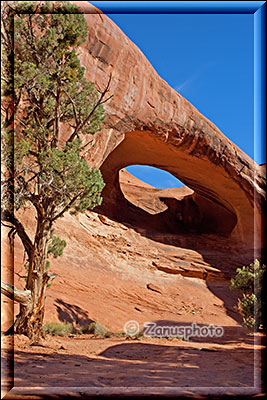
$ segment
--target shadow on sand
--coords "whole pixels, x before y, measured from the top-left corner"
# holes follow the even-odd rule
[[[61,387],[137,387],[169,387],[176,388],[178,393],[180,388],[225,388],[227,393],[232,388],[240,388],[240,394],[243,388],[254,387],[254,352],[253,348],[235,346],[226,348],[219,347],[211,344],[210,338],[205,338],[208,346],[189,343],[176,341],[174,345],[169,341],[164,340],[164,344],[154,344],[152,338],[150,343],[138,341],[114,340],[109,339],[112,345],[94,357],[83,355],[64,354],[61,350],[47,354],[39,352],[15,351],[15,387],[35,386],[44,387],[54,386]],[[236,344],[241,341],[252,344],[253,336],[244,333],[242,329],[233,331],[233,327],[225,327],[225,337],[219,339],[219,344]]]

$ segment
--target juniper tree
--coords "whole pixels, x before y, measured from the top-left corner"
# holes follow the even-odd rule
[[[94,87],[93,83],[87,81],[76,51],[78,47],[87,37],[87,25],[83,16],[72,3],[59,1],[55,2],[26,2],[5,2],[2,9],[2,75],[3,81],[2,122],[2,156],[3,160],[2,187],[2,221],[11,229],[10,233],[18,235],[22,242],[27,256],[27,274],[25,290],[21,291],[6,283],[2,283],[2,292],[20,303],[20,310],[14,325],[15,332],[25,334],[33,340],[39,339],[43,322],[46,289],[54,275],[48,272],[49,263],[48,258],[49,254],[56,256],[62,255],[65,242],[53,236],[53,224],[67,212],[76,214],[101,204],[101,194],[104,184],[100,171],[95,168],[90,168],[85,160],[85,153],[88,152],[92,135],[99,131],[105,117],[103,105],[111,96],[105,97],[109,90],[110,78],[104,90],[99,93]],[[18,216],[17,211],[31,205],[36,216],[35,236],[32,240],[27,233],[27,230]]]

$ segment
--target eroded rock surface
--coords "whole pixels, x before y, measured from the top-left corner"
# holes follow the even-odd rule
[[[24,336],[15,338],[15,387],[65,386],[107,386],[110,395],[110,387],[153,386],[195,386],[199,391],[199,387],[232,387],[253,385],[255,342],[252,335],[240,327],[241,318],[234,310],[238,294],[229,291],[229,281],[236,268],[251,262],[261,247],[262,214],[261,207],[264,196],[264,169],[256,164],[178,93],[159,77],[141,52],[110,19],[85,2],[75,2],[84,10],[89,28],[89,38],[80,50],[80,59],[86,70],[86,77],[103,89],[112,73],[111,91],[115,96],[106,104],[107,118],[104,129],[92,138],[94,147],[88,156],[88,163],[100,167],[106,183],[103,206],[99,210],[75,217],[67,214],[55,224],[55,234],[68,242],[63,256],[52,261],[50,270],[58,275],[47,292],[45,321],[71,322],[75,329],[96,320],[114,332],[122,332],[126,321],[135,320],[141,325],[149,320],[163,325],[212,324],[224,327],[224,336],[219,341],[205,338],[206,342],[183,342],[173,338],[170,346],[166,339],[142,339],[143,343],[121,343],[124,339],[86,340],[82,337],[58,339],[47,337],[45,348],[29,347]],[[21,244],[16,236],[14,250],[10,244],[4,227],[2,254],[2,279],[23,290],[25,283],[25,255]],[[159,190],[137,180],[123,169],[129,164],[148,164],[170,172],[186,184],[184,188]],[[12,303],[2,296],[2,330],[10,327],[14,318]],[[35,226],[33,210],[29,209],[19,213],[29,235],[33,237]],[[13,346],[12,337],[4,338],[9,341],[9,348]],[[15,316],[19,307],[15,303]]]
[[[67,214],[55,224],[55,234],[67,242],[63,257],[51,260],[50,272],[58,275],[47,292],[45,321],[71,322],[74,327],[85,326],[94,321],[98,321],[103,325],[116,332],[123,331],[124,324],[132,318],[141,324],[147,321],[165,320],[180,322],[188,322],[192,321],[235,326],[240,319],[237,313],[233,313],[232,307],[236,300],[236,294],[228,289],[230,277],[238,265],[242,265],[238,254],[231,258],[218,256],[214,239],[209,234],[194,247],[195,237],[191,235],[191,248],[188,248],[183,235],[158,233],[150,234],[146,229],[120,223],[95,212],[88,212],[77,217]],[[16,236],[14,254],[10,249],[8,238],[3,240],[2,249],[2,279],[6,282],[12,283],[13,267],[15,287],[24,289],[26,271],[24,267],[25,257],[20,240]],[[3,296],[3,307],[2,330],[7,329],[12,323],[13,315],[10,301]],[[23,212],[20,216],[27,227],[27,231],[31,237],[34,233],[32,219],[33,211],[29,209]],[[202,250],[209,242],[210,252],[205,254]],[[15,304],[15,316],[19,305]]]
[[[130,317],[140,322],[165,319],[183,322],[191,321],[224,325],[236,325],[240,319],[233,309],[237,296],[229,290],[229,278],[234,274],[236,267],[252,261],[261,246],[262,213],[261,206],[264,196],[264,169],[256,164],[178,93],[172,89],[160,78],[141,52],[108,17],[100,14],[86,2],[76,2],[85,12],[89,30],[88,40],[80,50],[80,59],[86,70],[86,76],[101,88],[105,86],[112,72],[111,91],[115,96],[106,104],[107,117],[104,129],[93,137],[93,149],[88,155],[88,163],[100,167],[106,183],[103,206],[99,210],[75,217],[67,215],[56,224],[55,233],[68,243],[62,258],[53,261],[50,269],[58,275],[47,295],[47,309],[46,320],[70,321],[74,324],[86,324],[95,319],[112,329],[121,330]],[[122,169],[131,164],[147,164],[167,170],[185,183],[186,188],[158,190],[139,181]],[[14,254],[6,237],[3,244],[3,280],[12,284],[12,270],[15,266],[15,285],[22,290],[25,284],[24,255],[20,241],[16,238]],[[30,236],[34,233],[33,211],[29,210],[20,214]],[[12,312],[4,311],[7,326],[11,324]],[[160,293],[148,289],[147,284],[159,288]],[[3,299],[5,307],[9,300]]]
[[[147,321],[157,321],[161,320],[183,322],[211,323],[219,325],[237,326],[241,318],[233,309],[238,294],[229,290],[229,278],[234,275],[236,267],[244,265],[248,259],[248,254],[231,247],[227,238],[219,238],[213,234],[178,233],[162,232],[167,227],[162,223],[162,231],[152,230],[143,219],[143,227],[116,221],[103,214],[89,212],[76,216],[66,215],[57,221],[54,234],[67,242],[63,256],[56,259],[51,258],[50,272],[58,275],[47,292],[45,320],[52,321],[71,322],[74,327],[84,326],[93,321],[97,321],[114,331],[122,331],[125,323],[132,318],[141,324]],[[121,171],[121,186],[127,198],[141,209],[151,204],[150,211],[157,213],[166,207],[165,200],[169,194],[173,198],[180,200],[192,193],[188,188],[157,190],[140,181],[125,171]],[[2,279],[6,282],[13,283],[13,269],[15,286],[20,289],[24,288],[26,271],[24,267],[25,255],[20,241],[16,235],[14,253],[7,237],[8,230],[4,227],[2,249]],[[33,237],[35,229],[33,208],[19,212],[19,217],[27,228],[28,236]],[[2,330],[7,329],[12,323],[13,315],[10,301],[3,296],[3,307]],[[15,316],[19,305],[15,304]],[[166,192],[162,201],[161,196]]]
[[[112,75],[111,88],[112,98],[106,105],[107,117],[104,130],[94,137],[94,146],[87,161],[100,167],[106,183],[103,205],[101,211],[114,218],[126,220],[129,213],[129,205],[122,192],[119,183],[119,171],[128,165],[135,164],[146,164],[166,170],[174,175],[194,191],[200,213],[207,217],[210,209],[209,221],[205,224],[218,233],[230,235],[232,242],[239,246],[261,247],[263,223],[261,210],[264,196],[264,170],[234,144],[211,122],[201,114],[198,110],[160,78],[143,54],[110,19],[86,2],[75,2],[85,14],[89,29],[88,41],[83,44],[79,52],[79,57],[86,70],[86,78],[95,82],[98,87],[104,88],[111,73]]]

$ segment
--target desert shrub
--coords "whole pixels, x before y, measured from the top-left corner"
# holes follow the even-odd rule
[[[120,338],[121,337],[125,337],[126,336],[125,332],[118,332],[113,334],[115,335],[113,336]]]
[[[73,328],[71,323],[64,323],[52,322],[48,322],[44,325],[43,330],[45,334],[49,334],[53,336],[64,336],[73,333]]]
[[[81,332],[84,334],[92,334],[98,337],[110,337],[112,336],[112,332],[110,332],[107,328],[103,326],[98,322],[93,322],[88,325],[83,327],[81,327]]]
[[[254,328],[256,331],[263,322],[264,303],[262,294],[264,275],[266,271],[266,267],[263,263],[262,266],[257,259],[248,266],[243,266],[243,268],[237,268],[237,273],[235,277],[231,279],[230,290],[239,290],[243,292],[241,299],[239,296],[237,307],[238,312],[242,315],[243,321],[243,325],[248,328]]]

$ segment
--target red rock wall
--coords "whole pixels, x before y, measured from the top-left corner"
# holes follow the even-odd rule
[[[87,79],[96,83],[100,88],[104,88],[111,73],[112,75],[111,88],[112,98],[105,106],[108,117],[105,122],[105,128],[94,137],[94,145],[88,160],[89,164],[94,164],[101,168],[106,184],[103,194],[104,200],[102,209],[115,216],[120,214],[126,202],[119,186],[118,175],[120,169],[132,164],[145,164],[164,169],[171,173],[200,195],[220,205],[236,216],[237,222],[231,234],[235,242],[249,246],[261,246],[263,224],[262,217],[262,204],[264,196],[264,171],[248,156],[235,145],[211,122],[204,117],[198,110],[160,78],[143,54],[108,17],[100,13],[87,2],[74,2],[83,10],[89,29],[88,39],[79,50],[79,55],[82,65],[85,66]]]

